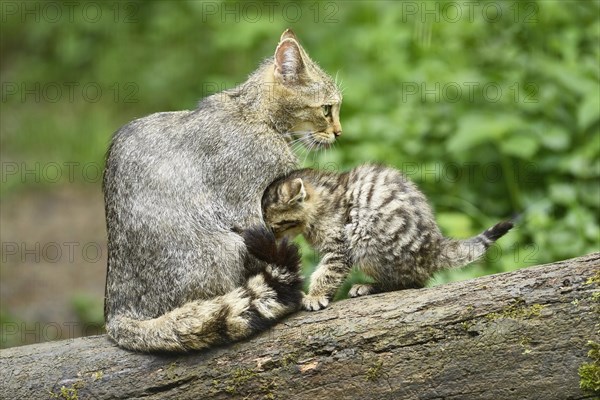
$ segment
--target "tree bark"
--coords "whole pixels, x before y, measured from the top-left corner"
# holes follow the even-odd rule
[[[271,329],[247,341],[208,351],[179,355],[137,354],[120,349],[104,335],[13,348],[0,351],[1,384],[0,399],[64,398],[69,399],[228,399],[237,398],[260,399],[505,399],[596,399],[598,395],[579,388],[578,367],[589,361],[587,341],[599,341],[600,303],[600,252],[579,258],[425,289],[400,291],[336,302],[323,312],[298,312]]]

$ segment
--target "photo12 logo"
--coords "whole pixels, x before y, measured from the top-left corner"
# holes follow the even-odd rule
[[[10,20],[17,20],[22,23],[47,23],[51,24],[66,23],[97,23],[107,21],[115,23],[134,23],[138,22],[138,14],[140,7],[140,3],[123,1],[103,2],[91,1],[4,1],[0,5],[1,15],[1,22],[6,24]]]
[[[339,11],[339,6],[337,2],[330,1],[300,2],[290,2],[268,1],[263,2],[249,1],[215,2],[207,1],[201,1],[202,23],[215,20],[224,23],[232,22],[237,23],[241,22],[256,23],[260,21],[272,23],[279,19],[283,19],[287,23],[294,23],[299,22],[303,17],[315,23],[338,23],[339,19],[336,16]]]
[[[507,19],[514,23],[523,23],[530,24],[538,22],[539,6],[536,2],[516,1],[511,2],[507,1],[497,2],[499,1],[452,1],[448,2],[432,1],[404,1],[399,4],[402,10],[402,22],[417,21],[421,23],[427,23],[431,22],[440,23],[455,23],[461,21],[473,22],[477,20],[482,20],[488,23],[496,23]]]
[[[16,341],[22,343],[35,343],[51,341],[62,339],[74,339],[75,337],[97,335],[103,333],[103,329],[96,324],[71,321],[59,322],[50,322],[46,323],[34,322],[29,323],[25,322],[2,322],[0,333],[0,343],[4,346],[7,342]]]
[[[444,103],[454,103],[461,102],[476,103],[480,98],[491,103],[496,103],[500,101],[504,98],[515,103],[538,103],[538,98],[539,88],[537,84],[532,82],[521,83],[517,82],[504,86],[496,82],[401,82],[401,102],[406,103],[413,99],[423,102]]]
[[[524,184],[535,182],[539,169],[538,165],[533,162],[526,162],[518,169],[510,170],[509,172],[505,171],[503,164],[494,162],[483,163],[471,162],[458,163],[456,162],[437,162],[424,164],[415,162],[405,162],[398,165],[398,167],[409,179],[420,182],[432,182],[436,183],[445,182],[452,183],[465,182],[472,184],[481,181],[492,183],[498,182],[504,180],[508,176],[516,181]]]
[[[12,82],[2,82],[2,102],[39,103],[50,103],[65,102],[72,103],[79,102],[96,103],[104,99],[116,103],[136,103],[140,101],[137,96],[139,92],[139,86],[134,82],[102,84],[97,82]]]
[[[7,241],[1,243],[1,257],[2,263],[28,263],[38,264],[43,262],[55,264],[58,263],[64,264],[89,263],[96,263],[103,260],[103,255],[106,255],[106,245],[95,242],[49,242],[45,243],[37,242],[33,243],[19,242],[11,242]]]
[[[96,183],[101,181],[103,168],[101,164],[92,162],[84,163],[72,161],[62,162],[15,162],[8,161],[0,163],[0,183],[4,184],[10,181],[17,181],[22,184],[27,183],[61,183],[66,182],[71,183],[75,182]]]

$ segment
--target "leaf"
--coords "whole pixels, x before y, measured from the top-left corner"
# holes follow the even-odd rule
[[[571,140],[570,136],[566,129],[558,126],[553,126],[548,129],[540,132],[540,136],[542,145],[547,148],[556,151],[564,150],[568,148],[570,144]]]
[[[581,182],[578,186],[578,195],[581,202],[583,204],[596,209],[600,209],[600,186],[597,181],[587,181]]]
[[[455,152],[466,151],[480,144],[488,142],[495,142],[503,138],[507,133],[524,127],[525,123],[517,115],[500,113],[494,114],[476,114],[472,113],[466,115],[460,119],[457,132],[448,142],[447,148],[451,152]]]
[[[578,127],[583,130],[588,128],[600,119],[600,87],[595,83],[585,95],[583,101],[577,111],[577,117]]]
[[[538,139],[533,136],[523,133],[513,135],[510,137],[501,141],[500,146],[502,153],[524,159],[527,159],[533,156],[537,151],[539,147]]]
[[[564,155],[560,160],[558,166],[560,171],[567,172],[579,178],[590,178],[596,176],[596,172],[590,161],[582,151],[574,154]]]
[[[556,202],[556,203],[569,206],[575,203],[577,197],[575,188],[573,185],[564,183],[555,183],[550,186],[550,198]]]
[[[579,69],[559,63],[554,60],[541,60],[540,56],[540,71],[549,78],[558,82],[566,90],[585,95],[592,88],[597,88],[597,82],[586,77]]]

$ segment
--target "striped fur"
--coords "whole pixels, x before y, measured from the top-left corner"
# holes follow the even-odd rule
[[[186,303],[182,306],[157,318],[146,320],[139,320],[126,317],[113,318],[107,325],[107,330],[113,339],[122,347],[138,351],[168,351],[179,352],[202,349],[239,340],[266,329],[284,316],[298,309],[301,301],[300,255],[296,246],[285,242],[277,244],[273,235],[266,228],[255,228],[244,232],[244,239],[250,253],[257,256],[254,261],[248,263],[251,275],[244,285],[224,295],[208,300],[199,300]]]
[[[263,216],[278,238],[302,234],[323,256],[311,279],[309,293],[303,300],[305,309],[316,310],[326,307],[354,264],[376,281],[368,285],[355,285],[350,292],[351,297],[392,290],[423,287],[435,271],[461,267],[481,257],[490,245],[512,228],[512,222],[506,220],[470,239],[460,240],[445,238],[436,224],[432,210],[426,198],[406,176],[394,169],[376,165],[363,165],[343,174],[307,169],[295,171],[276,181],[266,190],[262,200]]]

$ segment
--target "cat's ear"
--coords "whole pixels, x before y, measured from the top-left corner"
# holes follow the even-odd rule
[[[286,39],[293,39],[297,41],[298,41],[298,39],[292,29],[288,28],[282,34],[280,38],[280,42],[281,42]]]
[[[289,205],[300,203],[304,201],[306,197],[306,190],[304,186],[303,182],[301,178],[296,178],[287,182],[280,186],[279,191],[279,196],[281,201]]]
[[[285,84],[297,83],[303,78],[306,68],[298,42],[291,38],[286,38],[279,43],[275,52],[274,61],[274,75],[276,79]]]

